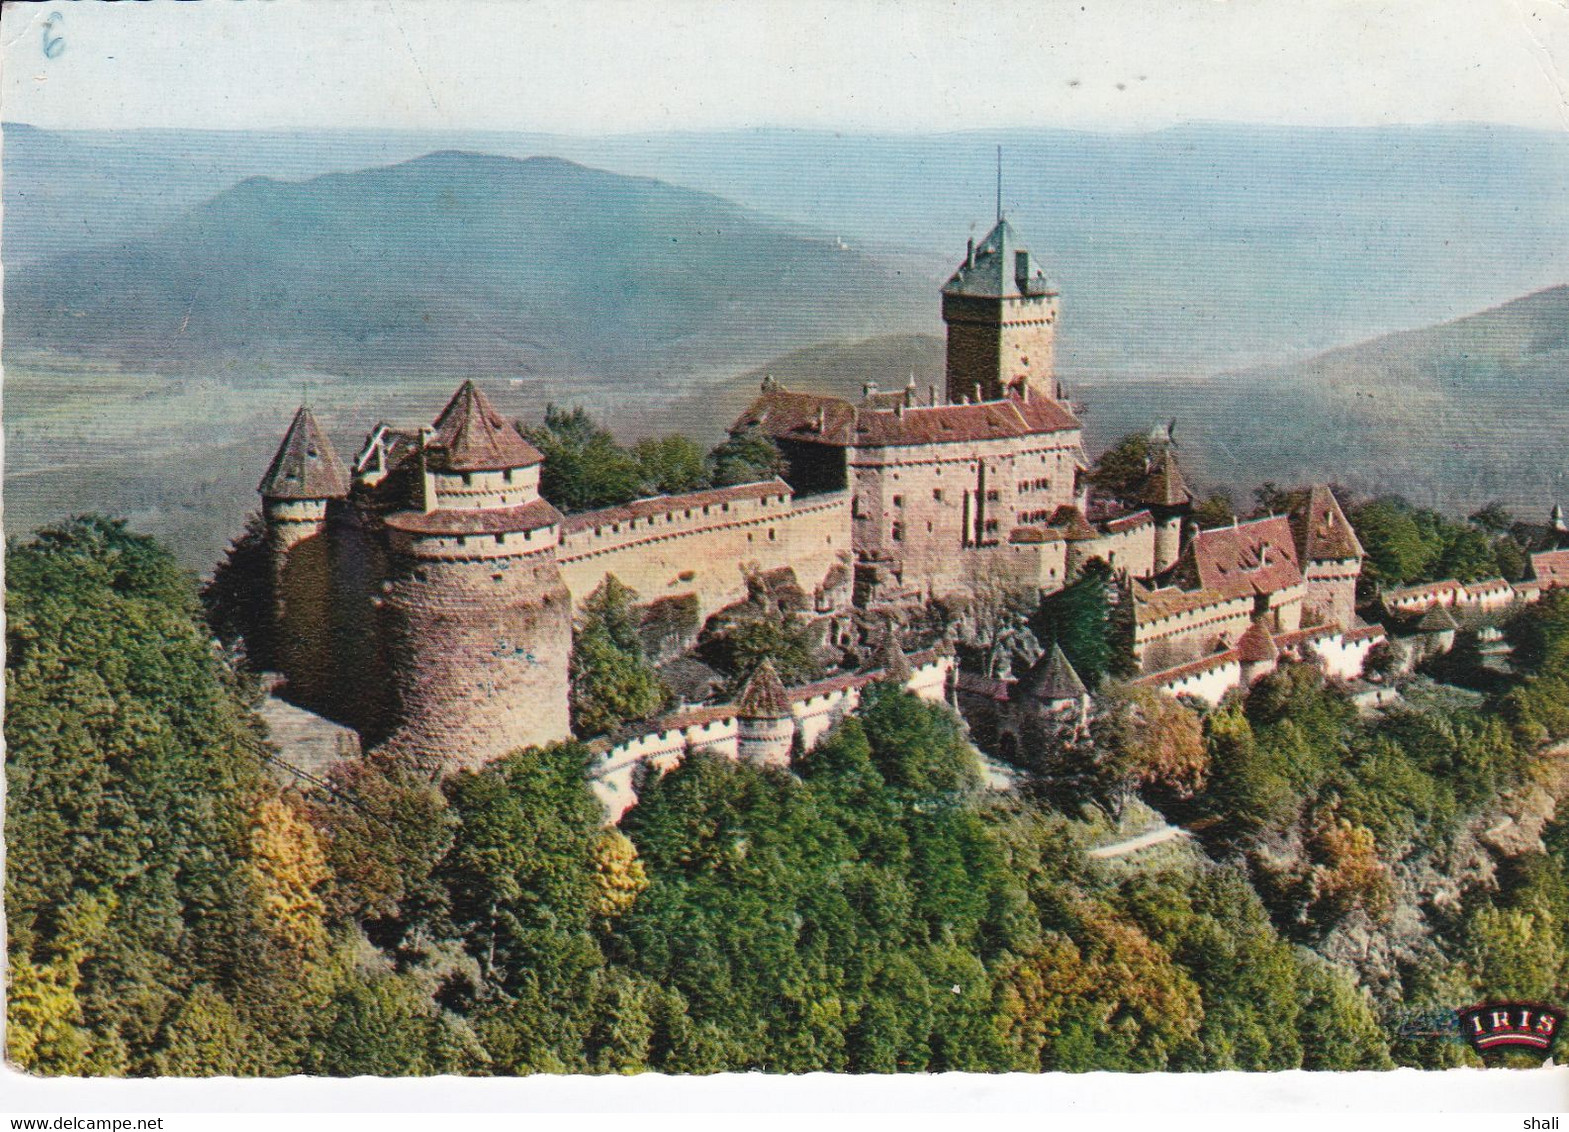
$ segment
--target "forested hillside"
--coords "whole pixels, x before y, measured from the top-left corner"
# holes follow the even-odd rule
[[[44,1074],[370,1074],[588,1072],[1329,1069],[1476,1063],[1444,1022],[1444,1012],[1491,995],[1564,1000],[1569,847],[1564,823],[1543,826],[1540,796],[1564,785],[1548,744],[1569,734],[1569,596],[1555,594],[1511,627],[1521,670],[1487,694],[1412,696],[1410,710],[1366,718],[1308,668],[1288,665],[1245,697],[1206,714],[1105,681],[1097,694],[1105,726],[1064,765],[1043,757],[1013,792],[990,791],[955,717],[890,685],[873,685],[862,712],[786,772],[698,756],[648,782],[618,831],[603,827],[580,744],[526,750],[436,783],[391,759],[340,763],[329,789],[280,788],[270,776],[247,685],[201,623],[193,584],[164,549],[112,522],[90,518],[8,547],[7,904],[11,954],[8,1058]],[[1196,844],[1141,858],[1098,862],[1084,852],[1148,804],[1196,830]],[[1487,840],[1508,814],[1521,836]]]

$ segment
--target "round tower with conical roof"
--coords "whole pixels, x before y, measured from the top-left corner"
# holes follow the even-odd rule
[[[348,473],[309,408],[302,406],[297,412],[259,488],[267,530],[271,575],[275,643],[270,661],[285,677],[284,693],[294,702],[317,711],[329,710],[337,661],[332,630],[334,601],[333,566],[328,533],[329,509],[349,495]]]
[[[751,675],[737,700],[738,755],[741,759],[765,765],[788,767],[796,731],[796,724],[787,692],[771,660],[766,657]]]
[[[1149,438],[1149,469],[1139,501],[1147,507],[1156,523],[1153,565],[1155,574],[1160,574],[1174,566],[1181,557],[1183,528],[1192,510],[1193,495],[1183,476],[1178,463],[1172,425],[1154,429]]]
[[[465,382],[433,425],[418,435],[401,509],[384,515],[389,572],[381,597],[382,633],[391,685],[388,751],[407,752],[441,769],[479,765],[517,749],[569,738],[568,693],[572,602],[556,562],[561,514],[539,494],[542,455],[489,402],[472,382]]]

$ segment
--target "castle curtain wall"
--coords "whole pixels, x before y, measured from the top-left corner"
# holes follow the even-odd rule
[[[637,592],[642,603],[689,594],[698,598],[700,620],[747,597],[747,574],[792,567],[801,586],[810,595],[821,586],[832,567],[846,563],[851,546],[849,493],[842,492],[795,499],[782,487],[761,497],[732,499],[689,508],[679,496],[668,499],[670,507],[636,519],[610,518],[618,509],[570,516],[564,527],[559,555],[562,576],[575,604],[584,601],[610,573]]]

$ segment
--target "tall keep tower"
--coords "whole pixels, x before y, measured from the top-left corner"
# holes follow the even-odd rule
[[[441,767],[476,766],[521,747],[569,738],[568,674],[571,645],[571,599],[556,562],[561,514],[538,494],[542,455],[496,412],[472,382],[465,382],[428,432],[422,431],[405,509],[385,515],[390,571],[382,593],[383,636],[391,678],[392,726],[386,749],[405,751]]]
[[[348,473],[308,407],[300,407],[257,491],[262,495],[270,558],[275,644],[270,663],[284,674],[288,696],[307,707],[325,711],[330,703],[335,660],[332,629],[334,596],[333,567],[328,531],[329,508],[349,495]]]
[[[946,375],[948,400],[952,403],[1031,395],[1055,398],[1054,343],[1058,309],[1056,289],[1006,220],[1002,217],[978,247],[971,239],[964,261],[942,289],[942,314],[947,327]]]

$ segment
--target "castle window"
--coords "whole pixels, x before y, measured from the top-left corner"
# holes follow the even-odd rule
[[[941,502],[943,501],[943,491],[939,488],[934,488],[932,492],[932,497],[934,501]]]
[[[748,532],[747,536],[747,540],[749,544],[753,542],[754,536],[752,532]]]
[[[730,509],[729,502],[725,502],[721,504],[722,512],[728,513]]]
[[[461,535],[456,537],[456,544],[459,548],[466,546],[466,537]]]
[[[494,535],[495,544],[504,546],[506,537],[504,533],[498,533]]]
[[[986,501],[991,502],[997,502],[1000,498],[1000,492],[996,489],[989,489],[986,493]]]
[[[902,541],[903,537],[903,527],[902,523],[894,522],[891,528],[891,538],[895,541]]]
[[[770,541],[776,541],[776,531],[773,529],[769,529],[768,536]]]
[[[692,511],[689,507],[685,511],[685,518],[689,519],[692,518]]]
[[[462,473],[462,481],[465,486],[471,486],[472,482],[472,475],[469,471]]]
[[[503,469],[503,481],[509,484],[513,482],[513,469]]]
[[[892,497],[892,503],[894,507],[903,507],[903,496],[897,494]]]
[[[995,519],[985,520],[984,529],[986,533],[996,533],[999,527],[999,522]]]

